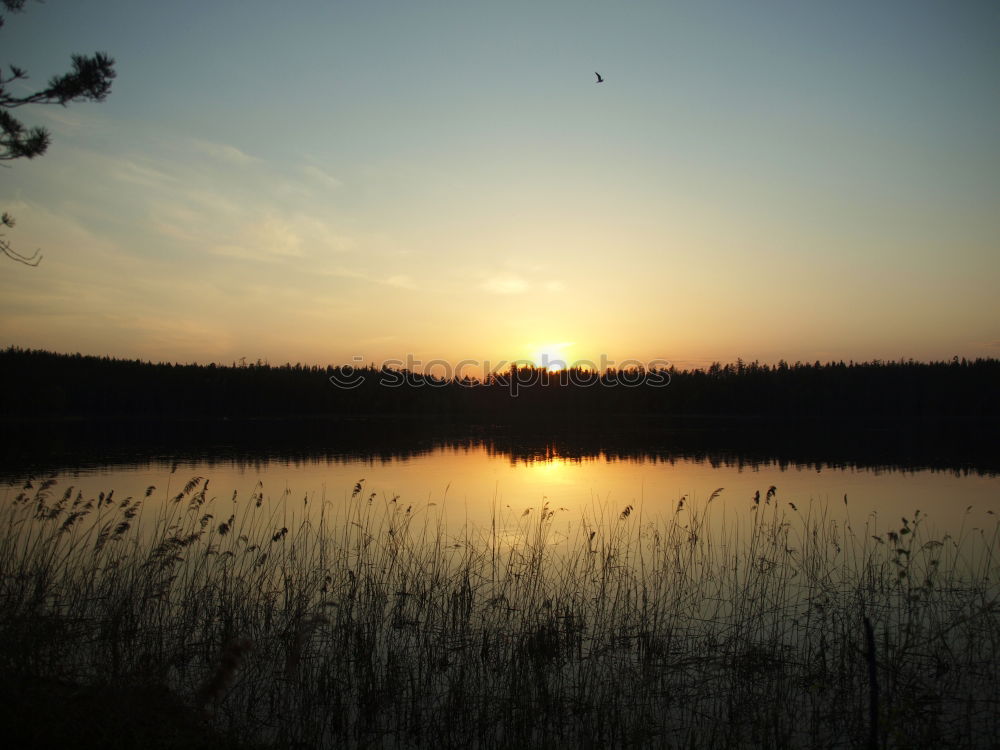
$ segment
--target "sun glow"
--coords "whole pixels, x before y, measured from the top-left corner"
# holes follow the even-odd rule
[[[552,344],[548,344],[536,347],[532,360],[537,367],[553,372],[557,372],[567,369],[572,366],[572,360],[569,353],[570,347],[574,346],[572,341]]]

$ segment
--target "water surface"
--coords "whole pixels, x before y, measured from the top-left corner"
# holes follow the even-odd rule
[[[72,486],[90,495],[114,490],[117,497],[141,496],[152,486],[151,503],[168,501],[194,476],[209,479],[209,496],[226,501],[259,493],[282,521],[342,507],[361,482],[363,496],[374,502],[395,502],[444,517],[449,533],[460,535],[466,526],[489,527],[497,517],[508,527],[548,504],[566,524],[585,516],[615,517],[630,505],[640,519],[673,513],[682,499],[689,507],[702,505],[720,487],[712,510],[716,517],[746,517],[758,493],[763,502],[770,487],[776,487],[775,499],[791,513],[824,506],[857,522],[868,519],[873,530],[890,528],[920,510],[926,525],[941,535],[993,524],[1000,509],[1000,479],[987,451],[963,450],[953,437],[939,440],[915,430],[901,432],[880,427],[820,431],[802,428],[645,430],[510,431],[490,427],[448,434],[346,425],[297,443],[289,438],[252,440],[249,428],[238,439],[231,435],[174,436],[173,443],[127,440],[114,444],[77,441],[33,456],[37,461],[6,469],[9,494],[30,474],[57,477],[59,490]],[[972,442],[976,436],[960,429],[961,438]]]

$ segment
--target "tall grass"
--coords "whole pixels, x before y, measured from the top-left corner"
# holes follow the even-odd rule
[[[714,494],[700,505],[681,499],[670,517],[646,517],[641,508],[600,509],[581,519],[564,519],[549,506],[516,518],[498,509],[489,528],[450,529],[437,509],[377,496],[358,482],[348,502],[266,501],[258,488],[250,498],[215,498],[206,480],[195,478],[173,497],[116,498],[112,493],[91,498],[30,481],[0,512],[0,667],[7,682],[135,687],[167,694],[201,723],[238,740],[280,747],[404,746],[492,747],[619,746],[979,747],[1000,744],[1000,639],[997,528],[963,528],[955,537],[926,538],[920,513],[887,526],[873,516],[855,524],[846,505],[781,501],[773,488],[737,506]],[[874,637],[866,644],[865,619]]]

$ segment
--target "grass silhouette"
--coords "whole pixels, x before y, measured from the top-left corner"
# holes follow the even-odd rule
[[[854,524],[846,504],[787,503],[774,488],[738,504],[715,493],[703,504],[681,499],[668,517],[646,517],[641,508],[599,509],[590,517],[567,519],[549,505],[515,518],[497,508],[490,528],[449,529],[438,509],[378,496],[359,481],[347,503],[326,503],[309,513],[290,498],[269,503],[258,488],[249,498],[214,498],[207,480],[196,478],[167,498],[151,487],[144,498],[86,497],[48,481],[28,484],[0,510],[0,661],[7,726],[20,746],[171,747],[550,746],[979,747],[1000,743],[1000,639],[997,528],[965,527],[954,537],[926,538],[920,513],[887,527],[877,518]]]

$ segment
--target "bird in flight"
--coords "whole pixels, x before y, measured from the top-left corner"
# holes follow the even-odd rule
[[[604,78],[601,75],[601,74],[595,71],[596,79],[597,77],[596,83],[600,83],[604,82]]]

